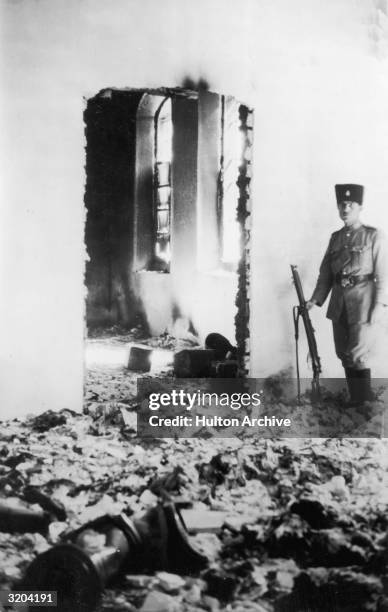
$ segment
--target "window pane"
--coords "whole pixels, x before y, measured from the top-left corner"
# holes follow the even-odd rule
[[[171,99],[167,98],[163,104],[158,117],[157,126],[157,141],[156,162],[170,162],[172,154],[172,126],[171,103]]]
[[[159,186],[170,185],[170,163],[168,162],[157,162],[156,167],[156,177],[157,185]]]
[[[163,208],[170,205],[170,187],[164,187],[162,188],[157,189],[156,195],[157,201],[156,203],[158,208],[161,207]]]
[[[154,177],[154,213],[155,225],[154,229],[155,243],[155,269],[165,271],[169,271],[170,253],[170,245],[171,223],[170,214],[171,192],[171,170],[172,148],[172,139],[173,129],[172,125],[171,98],[165,98],[157,113],[157,118],[155,126],[155,154]],[[165,263],[160,267],[161,262]]]
[[[170,231],[170,213],[169,209],[165,210],[158,210],[157,213],[157,233],[160,234],[169,235]]]

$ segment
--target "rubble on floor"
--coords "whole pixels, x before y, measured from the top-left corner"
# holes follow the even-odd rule
[[[384,439],[343,438],[267,439],[257,437],[141,440],[136,433],[136,376],[123,369],[105,370],[97,368],[88,371],[84,414],[80,415],[65,409],[57,413],[48,412],[27,419],[2,422],[0,433],[0,484],[2,501],[19,498],[24,507],[38,511],[41,500],[36,489],[52,501],[46,508],[52,518],[46,533],[0,533],[0,589],[9,589],[18,581],[36,554],[45,551],[60,540],[61,533],[107,513],[135,513],[144,511],[159,500],[186,501],[209,528],[192,532],[193,544],[209,558],[208,568],[193,576],[160,572],[153,575],[124,575],[104,592],[102,612],[174,612],[219,612],[327,612],[332,609],[347,612],[386,612],[388,608],[388,441]],[[303,412],[303,407],[288,406],[289,411]],[[209,511],[214,513],[213,525],[209,527]]]

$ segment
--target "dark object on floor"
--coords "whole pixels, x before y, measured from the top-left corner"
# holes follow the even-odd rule
[[[314,529],[327,529],[334,526],[335,520],[334,514],[330,510],[325,508],[320,501],[307,498],[302,498],[298,501],[293,503],[290,508],[291,512],[298,515],[310,525]]]
[[[351,568],[335,568],[331,569],[321,568],[314,568],[303,571],[296,577],[292,593],[281,598],[276,603],[275,612],[338,612],[342,611],[351,612],[366,612],[370,610],[380,610],[379,602],[383,594],[383,588],[380,580],[372,576],[368,576],[358,572],[354,572]]]
[[[24,488],[23,492],[23,496],[25,500],[29,503],[34,504],[39,504],[43,510],[47,512],[52,515],[59,521],[65,521],[67,517],[67,513],[64,507],[61,503],[57,502],[34,486],[29,485]]]
[[[58,599],[57,612],[92,612],[99,605],[103,589],[108,583],[122,572],[134,573],[139,572],[165,570],[172,572],[189,573],[204,569],[208,559],[191,545],[182,517],[173,503],[154,506],[142,516],[129,518],[123,514],[116,516],[106,515],[87,524],[75,531],[67,534],[65,543],[56,546],[37,556],[28,568],[19,589],[57,591]],[[105,535],[105,542],[98,551],[87,552],[87,532],[92,531]],[[39,608],[33,608],[37,612]]]
[[[185,481],[183,468],[179,465],[178,465],[165,475],[160,477],[156,477],[152,479],[148,486],[149,490],[155,495],[162,496],[165,500],[169,494],[173,492],[175,493],[179,492],[182,486]]]
[[[237,361],[233,360],[225,360],[227,361],[222,361],[216,364],[216,377],[218,378],[225,379],[236,378],[238,371],[238,365]]]
[[[207,594],[225,602],[231,600],[238,585],[238,580],[236,576],[221,570],[210,569],[203,577],[207,584]]]
[[[130,350],[129,359],[127,369],[140,372],[149,372],[151,368],[151,361],[152,349],[140,347],[133,346]]]
[[[224,360],[227,356],[231,359],[236,359],[237,351],[236,347],[233,347],[226,337],[218,333],[209,333],[205,340],[205,348],[214,350],[216,360]]]
[[[2,500],[0,503],[0,532],[17,533],[39,533],[43,535],[47,534],[48,527],[52,519],[50,515],[46,512],[35,511],[13,504],[7,500]]]
[[[212,376],[212,364],[215,359],[215,352],[210,349],[186,349],[176,353],[174,356],[174,375],[179,378],[206,378]]]
[[[31,419],[31,425],[32,429],[41,433],[45,432],[59,425],[66,424],[68,416],[72,414],[71,411],[66,411],[56,412],[49,410]]]

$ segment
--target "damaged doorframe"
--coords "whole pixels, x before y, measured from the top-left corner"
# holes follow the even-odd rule
[[[251,227],[251,212],[252,208],[251,195],[253,133],[253,110],[244,105],[240,105],[239,114],[241,123],[240,128],[243,135],[243,146],[242,163],[240,167],[238,180],[239,194],[237,213],[237,218],[241,228],[241,256],[238,268],[238,287],[236,299],[237,312],[235,318],[235,322],[237,349],[237,357],[240,375],[244,377],[249,375],[250,361],[250,269]]]

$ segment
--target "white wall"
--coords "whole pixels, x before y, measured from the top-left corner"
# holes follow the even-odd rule
[[[386,0],[241,0],[114,0],[1,0],[1,153],[5,179],[2,185],[2,269],[1,356],[2,416],[53,408],[80,408],[83,376],[84,170],[83,100],[105,87],[152,87],[181,85],[185,77],[206,79],[214,91],[233,95],[255,107],[254,218],[252,328],[252,373],[273,372],[292,360],[292,333],[289,307],[295,302],[287,264],[298,263],[306,288],[312,289],[319,261],[330,232],[338,227],[332,188],[333,182],[360,181],[367,185],[365,220],[382,225],[387,218],[388,175],[388,124],[384,21]],[[321,312],[315,318],[325,365],[334,353]]]

